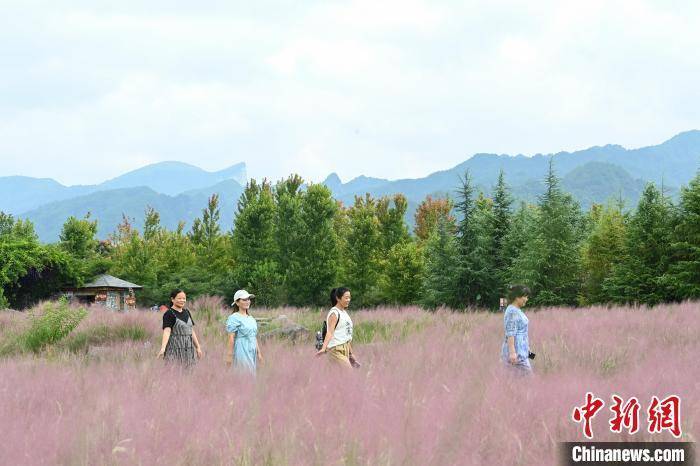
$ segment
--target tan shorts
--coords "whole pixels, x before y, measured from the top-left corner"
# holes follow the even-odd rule
[[[350,344],[349,342],[342,344],[328,349],[328,353],[332,361],[342,366],[352,367],[349,359],[350,351]]]

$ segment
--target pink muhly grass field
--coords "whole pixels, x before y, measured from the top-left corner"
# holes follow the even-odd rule
[[[526,310],[530,321],[530,338],[535,376],[527,379],[511,377],[499,361],[503,331],[502,314],[426,313],[416,309],[353,312],[356,325],[369,325],[372,321],[399,326],[405,318],[428,322],[408,333],[353,346],[363,368],[352,372],[339,371],[314,355],[313,344],[292,346],[280,340],[264,344],[265,364],[253,379],[224,367],[224,331],[201,332],[206,357],[191,372],[165,366],[154,358],[160,343],[160,313],[113,314],[105,317],[92,312],[79,329],[105,319],[140,319],[153,335],[151,347],[138,343],[119,343],[111,348],[120,357],[92,359],[84,355],[57,357],[22,356],[0,360],[0,428],[4,438],[0,464],[141,464],[146,465],[275,464],[436,464],[507,464],[538,465],[557,464],[558,441],[583,441],[582,426],[571,421],[572,408],[583,403],[588,390],[607,403],[592,423],[595,441],[673,441],[671,434],[649,434],[646,430],[646,410],[651,396],[679,395],[682,400],[682,441],[695,441],[698,434],[700,379],[700,311],[696,302],[647,309],[609,308]],[[611,433],[608,428],[612,393],[641,400],[640,431],[634,435]],[[279,311],[294,316],[290,309]]]

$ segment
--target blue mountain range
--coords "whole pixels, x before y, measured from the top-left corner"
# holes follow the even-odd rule
[[[700,131],[694,130],[679,134],[661,144],[637,149],[626,149],[618,145],[595,146],[581,151],[533,155],[476,154],[451,169],[428,174],[424,178],[392,180],[362,176],[343,183],[336,173],[329,175],[323,182],[344,205],[352,204],[355,196],[369,193],[374,197],[403,193],[410,203],[405,221],[411,224],[415,209],[426,196],[453,196],[461,178],[468,169],[477,190],[490,194],[502,169],[515,198],[534,203],[545,188],[543,182],[551,160],[565,190],[571,193],[584,209],[595,203],[622,199],[630,209],[635,206],[646,183],[654,182],[672,197],[697,174],[700,167]],[[98,235],[105,239],[126,215],[136,226],[140,228],[146,207],[151,206],[159,212],[163,226],[174,228],[183,221],[187,229],[206,205],[207,197],[216,192],[220,196],[221,224],[225,231],[232,228],[236,205],[247,179],[245,163],[238,163],[222,171],[208,172],[194,166],[178,162],[164,162],[144,167],[97,185],[85,186],[64,186],[51,179],[41,179],[17,176],[0,177],[0,210],[33,221],[41,240],[46,242],[57,241],[62,225],[68,216],[84,217],[89,212],[91,217],[98,220]]]

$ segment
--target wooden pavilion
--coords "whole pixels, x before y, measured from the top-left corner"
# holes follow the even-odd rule
[[[91,282],[82,287],[64,290],[64,294],[70,299],[79,301],[88,304],[96,303],[101,304],[109,309],[120,311],[125,311],[134,309],[136,304],[135,291],[141,289],[142,286],[105,274],[97,277]]]

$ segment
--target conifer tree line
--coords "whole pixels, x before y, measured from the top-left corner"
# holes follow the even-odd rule
[[[427,197],[416,210],[412,232],[404,221],[409,204],[403,194],[381,197],[357,196],[353,204],[344,207],[323,184],[307,184],[297,174],[275,183],[249,181],[236,206],[222,206],[214,194],[187,231],[183,222],[174,231],[161,226],[159,213],[148,207],[141,231],[126,217],[107,240],[96,240],[97,222],[88,217],[66,219],[58,243],[40,244],[31,222],[0,213],[0,307],[22,308],[55,295],[61,288],[79,286],[103,272],[144,286],[137,299],[145,306],[166,302],[169,290],[180,287],[190,295],[221,295],[229,298],[236,289],[244,287],[258,296],[258,305],[325,306],[328,290],[341,284],[353,290],[353,308],[416,304],[432,310],[443,306],[455,309],[496,309],[509,283],[522,283],[532,288],[531,304],[542,306],[571,306],[610,303],[649,304],[700,298],[700,172],[682,191],[676,204],[652,183],[647,185],[636,208],[629,209],[620,200],[594,206],[586,212],[563,190],[551,162],[543,193],[533,205],[513,200],[505,174],[501,172],[490,196],[475,190],[469,172],[465,173],[451,197]],[[221,208],[237,210],[231,231],[223,231],[219,223]]]

